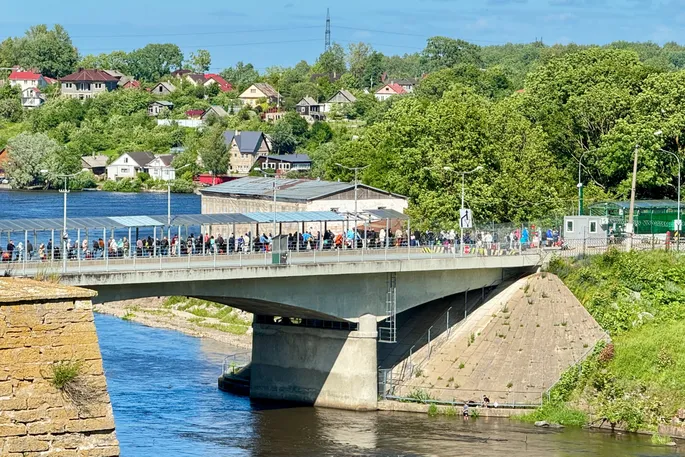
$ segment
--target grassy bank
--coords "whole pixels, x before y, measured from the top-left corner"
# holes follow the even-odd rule
[[[630,430],[655,429],[659,424],[669,422],[678,410],[685,407],[685,260],[676,254],[664,252],[625,252],[611,251],[604,255],[580,259],[554,259],[550,265],[550,272],[558,275],[594,317],[612,337],[612,344],[599,346],[585,362],[565,373],[561,381],[552,391],[547,404],[523,419],[530,421],[543,420],[569,425],[579,425],[604,422]]]

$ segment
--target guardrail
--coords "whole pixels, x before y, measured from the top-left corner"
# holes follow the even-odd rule
[[[251,361],[251,352],[243,352],[229,355],[224,358],[222,365],[222,375],[233,376],[235,375]]]
[[[321,264],[348,262],[374,262],[392,260],[498,257],[516,255],[540,255],[542,251],[535,249],[526,249],[518,250],[500,249],[494,242],[490,248],[464,246],[464,250],[443,247],[433,248],[418,246],[396,246],[377,249],[365,248],[310,250],[292,250],[276,253],[267,250],[255,251],[235,251],[223,252],[217,249],[206,252],[173,254],[171,250],[165,251],[163,255],[143,252],[141,256],[136,249],[130,256],[122,255],[110,256],[106,251],[104,256],[96,255],[71,255],[67,260],[58,257],[42,259],[35,255],[29,256],[24,253],[17,254],[13,259],[0,262],[0,268],[15,274],[25,275],[36,274],[41,270],[62,274],[92,272],[156,270],[255,266],[268,265]]]

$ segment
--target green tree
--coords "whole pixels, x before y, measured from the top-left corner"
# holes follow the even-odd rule
[[[94,55],[90,54],[82,57],[78,64],[78,67],[83,68],[108,69],[119,71],[125,74],[129,74],[128,55],[125,51],[117,50],[110,53],[102,53],[98,55]]]
[[[134,78],[152,82],[157,80],[162,76],[168,74],[172,71],[181,67],[184,57],[179,47],[174,44],[168,43],[166,44],[149,44],[142,48],[133,51],[128,55],[127,62],[130,70]]]
[[[258,72],[251,63],[244,64],[241,60],[234,67],[230,67],[221,72],[221,76],[236,87],[237,91],[242,92],[255,82],[257,82],[260,76]]]
[[[344,48],[336,42],[329,49],[320,55],[313,67],[313,71],[316,73],[327,74],[334,74],[341,75],[346,72],[345,53]]]
[[[68,33],[61,25],[57,24],[50,30],[46,25],[42,24],[30,28],[18,42],[18,63],[26,68],[37,68],[43,75],[55,78],[64,76],[74,71],[78,60],[78,52],[72,43]]]
[[[294,152],[297,144],[296,136],[294,135],[290,124],[281,120],[275,124],[271,135],[273,151],[278,154],[289,154]]]
[[[425,67],[429,71],[434,71],[445,68],[450,68],[460,64],[472,64],[482,68],[482,59],[480,55],[480,47],[462,40],[457,40],[450,38],[438,36],[427,39],[427,44],[422,53],[422,57]]]
[[[195,53],[191,53],[189,61],[192,70],[197,73],[204,73],[210,70],[211,64],[211,56],[208,50],[200,49]]]
[[[21,103],[21,92],[19,87],[7,84],[0,86],[0,119],[4,119],[13,122],[17,122],[21,120],[23,112],[23,109]]]
[[[204,167],[215,176],[227,173],[229,159],[228,149],[224,137],[224,130],[219,126],[212,126],[204,137],[200,142],[199,155]]]
[[[59,152],[61,148],[57,143],[46,135],[42,133],[31,134],[26,132],[20,134],[13,138],[8,142],[8,151],[7,173],[14,188],[23,189],[35,184],[41,176],[41,171],[45,166],[45,157]]]

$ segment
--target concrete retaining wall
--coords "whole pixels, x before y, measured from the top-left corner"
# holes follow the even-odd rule
[[[4,457],[40,456],[99,457],[119,457],[119,449],[92,312],[91,291],[24,279],[0,278],[0,455]],[[78,387],[79,395],[75,395],[73,390],[58,389],[50,382],[54,376],[53,364],[62,361],[73,361],[81,364],[78,376],[71,385]]]
[[[376,316],[367,315],[360,319],[359,331],[347,331],[259,324],[254,325],[250,388],[250,396],[254,398],[293,401],[334,408],[357,410],[375,410],[377,406]]]

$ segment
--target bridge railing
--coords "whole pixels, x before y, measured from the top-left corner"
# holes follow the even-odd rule
[[[230,354],[224,358],[222,365],[222,374],[226,376],[232,376],[236,375],[239,371],[250,363],[251,359],[251,352],[242,352],[240,353]]]
[[[0,262],[0,267],[14,275],[65,274],[106,271],[153,270],[256,266],[265,265],[319,264],[345,262],[375,262],[387,260],[464,258],[531,255],[540,255],[541,250],[518,246],[512,249],[497,243],[470,245],[408,246],[392,245],[374,248],[362,246],[358,247],[334,249],[298,249],[275,253],[264,247],[258,250],[230,250],[226,251],[216,248],[203,252],[165,250],[141,251],[135,248],[130,256],[121,252],[111,256],[109,251],[94,254],[76,250],[70,252],[67,258],[61,258],[58,251],[54,257],[45,257],[34,253],[16,252],[11,259]]]

